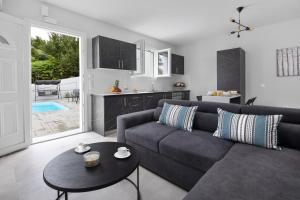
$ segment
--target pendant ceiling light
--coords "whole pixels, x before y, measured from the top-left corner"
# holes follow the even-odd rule
[[[232,18],[230,20],[231,22],[236,24],[238,25],[237,30],[231,31],[230,34],[231,35],[237,34],[237,37],[240,38],[240,33],[244,31],[250,31],[254,29],[249,27],[250,26],[246,26],[242,24],[241,23],[241,15],[240,17],[242,10],[245,8],[243,7],[239,7],[235,10],[237,10],[239,15],[238,18],[238,20],[236,20]]]

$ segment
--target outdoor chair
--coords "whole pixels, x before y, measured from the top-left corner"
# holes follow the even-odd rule
[[[73,89],[72,96],[72,101],[76,101],[74,102],[78,103],[80,96],[80,90],[78,89]]]

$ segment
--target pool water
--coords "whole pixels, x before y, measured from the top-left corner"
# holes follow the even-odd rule
[[[32,103],[32,111],[33,113],[46,112],[57,111],[62,110],[66,110],[68,109],[64,106],[58,103],[54,102],[40,102],[36,103]]]

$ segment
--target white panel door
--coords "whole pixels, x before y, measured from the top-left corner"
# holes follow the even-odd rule
[[[25,147],[29,144],[27,127],[24,122],[25,120],[25,113],[24,111],[26,99],[28,96],[27,84],[28,68],[27,58],[29,49],[28,46],[29,39],[28,35],[29,35],[28,29],[25,24],[21,21],[0,13],[0,68],[0,156]]]

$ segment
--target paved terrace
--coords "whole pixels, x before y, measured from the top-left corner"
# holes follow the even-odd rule
[[[32,89],[32,98],[33,102],[31,103],[40,102],[53,101],[58,103],[68,108],[68,110],[61,110],[57,111],[36,113],[32,113],[32,128],[33,138],[50,135],[57,133],[63,132],[79,128],[79,119],[80,121],[79,107],[80,103],[72,102],[71,98],[70,100],[64,98],[67,92],[71,94],[73,90],[79,88],[79,77],[72,77],[74,78],[63,79],[61,80],[60,89],[61,87],[60,98],[62,99],[58,99],[57,96],[38,96],[36,101],[34,101],[35,97],[35,87],[33,83],[31,87]],[[56,85],[40,85],[38,89],[56,89]]]
[[[72,102],[72,100],[68,101],[68,100],[64,98],[62,99],[47,97],[47,99],[41,100],[37,100],[36,102],[54,101],[68,108],[68,110],[62,110],[49,112],[33,113],[32,114],[32,131],[33,137],[37,137],[49,135],[53,134],[67,131],[80,128],[79,127],[79,122],[80,118],[79,111],[79,107],[80,103]]]

